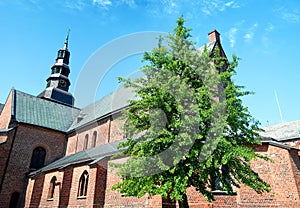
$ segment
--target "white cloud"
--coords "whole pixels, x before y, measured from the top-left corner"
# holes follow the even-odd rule
[[[212,15],[213,12],[222,12],[229,8],[239,8],[240,6],[237,2],[233,0],[231,1],[226,2],[222,0],[203,0],[201,4],[201,10],[204,14],[208,15]]]
[[[255,35],[256,28],[258,27],[258,23],[253,24],[250,28],[249,28],[247,32],[244,36],[245,41],[248,42],[252,40],[254,35]]]
[[[93,0],[93,4],[96,4],[104,8],[108,8],[107,7],[112,5],[112,2],[109,0]]]
[[[294,12],[284,12],[286,13],[282,13],[282,18],[288,22],[291,23],[295,23],[299,22],[300,18],[300,15],[298,13]]]
[[[82,0],[74,1],[70,0],[72,1],[66,1],[65,3],[65,7],[70,8],[68,9],[81,10],[86,6],[86,3]]]
[[[274,25],[270,23],[264,30],[267,32],[270,32],[274,30],[275,29]]]
[[[154,16],[161,16],[164,14],[170,15],[171,14],[176,14],[178,15],[182,10],[184,5],[183,4],[181,0],[146,0],[146,6],[148,9],[149,14],[153,15]]]
[[[212,15],[211,14],[210,10],[206,8],[202,8],[201,10],[204,14],[208,15]]]
[[[230,45],[232,48],[235,46],[236,40],[236,34],[238,30],[236,27],[234,27],[230,29],[228,33],[228,34]]]
[[[234,4],[234,1],[230,1],[230,2],[225,3],[225,6],[229,7]]]
[[[131,8],[135,8],[136,7],[136,3],[135,0],[122,0],[121,2],[127,5]]]
[[[176,13],[174,14],[178,13],[178,4],[173,0],[162,0],[162,2],[164,6],[164,11],[168,14],[172,14]]]
[[[289,23],[298,23],[300,20],[300,12],[297,6],[295,5],[286,5],[274,10],[279,16],[280,18]]]
[[[244,36],[245,39],[248,40],[252,39],[254,34],[252,33],[246,33]]]

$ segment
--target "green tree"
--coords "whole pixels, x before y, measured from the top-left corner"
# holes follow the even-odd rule
[[[212,192],[217,188],[225,191],[229,194],[233,194],[232,186],[238,187],[242,183],[252,188],[259,193],[270,190],[269,185],[262,180],[250,167],[251,160],[258,158],[268,159],[252,151],[255,144],[261,144],[258,140],[259,122],[254,119],[242,104],[241,97],[250,93],[243,91],[243,88],[234,84],[231,78],[235,73],[235,69],[238,64],[238,59],[235,55],[230,63],[225,57],[220,55],[220,49],[216,46],[213,52],[206,48],[202,51],[198,51],[195,45],[191,40],[190,30],[184,26],[184,20],[181,16],[177,21],[177,26],[174,30],[174,34],[159,39],[158,47],[144,54],[144,60],[148,63],[141,69],[145,76],[135,80],[119,78],[125,85],[134,89],[139,99],[130,100],[130,105],[124,114],[126,122],[124,126],[128,139],[119,146],[124,149],[121,155],[127,158],[126,162],[112,165],[118,168],[121,181],[113,186],[126,196],[160,195],[164,198],[170,198],[179,201],[180,207],[188,207],[186,188],[193,186],[209,200],[214,200]]]

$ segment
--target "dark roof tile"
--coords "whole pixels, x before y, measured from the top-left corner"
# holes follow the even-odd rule
[[[78,116],[74,121],[69,130],[70,131],[74,129],[79,128],[88,124],[91,122],[96,121],[96,120],[119,110],[120,110],[129,105],[129,100],[137,98],[136,97],[134,91],[130,88],[119,88],[119,89],[112,93],[104,97],[98,101],[81,109],[81,110]]]
[[[56,161],[36,171],[31,173],[31,177],[32,176],[45,172],[57,169],[59,169],[67,167],[71,165],[74,165],[82,163],[89,162],[91,163],[95,161],[100,161],[100,160],[105,158],[111,156],[120,151],[117,147],[121,141],[126,141],[126,139],[124,139],[116,142],[109,143],[92,148],[75,153],[71,155],[69,155],[59,159]]]
[[[288,122],[285,123],[279,124],[273,126],[269,126],[264,128],[262,128],[266,131],[259,134],[263,137],[270,137],[279,141],[284,140],[296,138],[299,138],[300,136],[300,120],[296,121]]]
[[[43,99],[15,90],[14,91],[14,103],[12,106],[12,110],[15,121],[47,128],[56,130],[66,132],[79,112],[79,109],[60,104]]]

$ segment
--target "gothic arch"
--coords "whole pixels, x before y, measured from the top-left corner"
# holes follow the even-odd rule
[[[89,176],[88,172],[85,170],[82,174],[79,180],[78,192],[77,196],[80,197],[86,197],[87,193],[88,184]]]
[[[93,132],[92,141],[92,147],[95,147],[96,146],[97,138],[97,131],[95,131]]]
[[[53,199],[54,195],[56,182],[57,180],[56,176],[53,176],[50,181],[48,193],[48,197],[46,198],[50,199]]]
[[[46,156],[46,151],[43,147],[39,146],[37,147],[33,150],[30,164],[30,168],[33,169],[38,169],[44,166],[44,164]]]
[[[84,140],[83,146],[83,150],[87,149],[88,147],[89,134],[86,134]]]

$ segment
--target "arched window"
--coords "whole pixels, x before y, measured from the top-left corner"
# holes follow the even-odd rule
[[[92,147],[95,147],[96,145],[97,135],[97,131],[94,131],[93,134],[92,143]]]
[[[55,176],[53,177],[52,178],[50,182],[48,193],[48,199],[53,199],[54,195],[55,187],[57,179]]]
[[[19,192],[16,192],[12,193],[10,201],[9,208],[16,208],[18,205],[19,200],[20,196],[20,193]]]
[[[31,167],[29,168],[38,169],[44,166],[44,163],[46,155],[46,151],[45,149],[41,147],[38,147],[34,149],[32,155],[30,166]]]
[[[84,140],[84,144],[83,148],[84,150],[87,149],[88,145],[88,142],[89,136],[87,133]]]
[[[84,171],[81,176],[79,180],[78,195],[78,197],[85,197],[87,193],[88,180],[89,176],[87,171]]]

